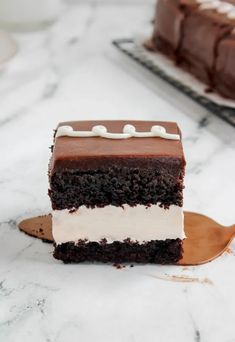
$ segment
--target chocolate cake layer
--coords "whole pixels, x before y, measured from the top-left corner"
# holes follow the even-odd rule
[[[127,204],[134,206],[138,204],[142,204],[147,206],[158,203],[167,209],[171,204],[182,206],[183,202],[183,180],[184,172],[183,167],[176,176],[171,174],[165,166],[169,165],[169,169],[175,168],[179,169],[181,165],[174,165],[174,160],[163,161],[157,169],[141,169],[116,166],[83,172],[70,170],[63,172],[58,172],[52,175],[51,180],[51,189],[49,192],[51,199],[53,209],[71,209],[78,208],[83,205],[87,207],[102,207],[108,205],[120,206]]]
[[[235,53],[235,41],[229,38],[232,32],[235,28],[235,18],[230,18],[226,10],[217,10],[216,6],[211,8],[203,8],[206,4],[196,0],[159,0],[157,4],[156,18],[153,37],[152,41],[156,49],[174,60],[177,64],[191,73],[211,88],[216,90],[226,97],[235,98],[235,80],[231,76],[227,82],[226,80],[228,73],[232,73],[235,68],[235,59],[229,57],[225,50],[229,49],[230,56]],[[225,3],[229,6],[229,2],[220,2]],[[229,1],[233,4],[235,2]]]
[[[53,209],[76,209],[83,205],[90,207],[102,207],[108,205],[120,206],[126,204],[133,206],[140,204],[149,205],[158,203],[166,208],[173,204],[182,206],[182,195],[185,164],[181,141],[166,140],[161,138],[136,138],[112,140],[98,137],[86,138],[60,137],[56,139],[49,171],[50,183],[49,195],[50,195]],[[164,125],[168,133],[181,133],[175,123],[128,121],[87,121],[62,123],[71,126],[76,130],[90,130],[94,125],[101,124],[106,126],[110,132],[121,132],[125,124],[129,123],[134,124],[139,131],[149,131],[153,125]]]
[[[163,241],[160,240],[152,241],[142,244],[135,242],[131,242],[127,240],[123,242],[116,241],[112,243],[108,244],[104,241],[102,243],[81,241],[77,244],[69,242],[58,245],[55,246],[54,255],[55,258],[61,260],[66,263],[94,262],[113,263],[125,263],[123,262],[144,263],[173,264],[180,260],[183,254],[182,240],[178,239],[172,240],[171,238]]]

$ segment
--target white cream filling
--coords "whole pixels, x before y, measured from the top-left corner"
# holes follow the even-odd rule
[[[98,208],[90,209],[83,206],[71,214],[68,210],[54,210],[52,214],[52,230],[54,239],[57,244],[68,242],[73,242],[77,243],[80,239],[86,239],[90,241],[99,241],[105,238],[109,244],[114,241],[122,241],[128,238],[134,241],[136,240],[140,242],[154,240],[177,239],[185,239],[184,226],[184,217],[182,208],[173,205],[168,209],[161,208],[157,205],[153,205],[148,208],[142,205],[131,207],[125,204],[124,208],[109,205],[103,208]]]

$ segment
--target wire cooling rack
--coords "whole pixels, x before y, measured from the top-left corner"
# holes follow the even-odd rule
[[[134,39],[117,39],[113,40],[112,44],[122,52],[146,68],[159,77],[179,90],[204,107],[230,124],[235,127],[235,109],[228,107],[222,106],[217,104],[205,97],[197,93],[193,90],[179,81],[171,77],[164,72],[159,66],[154,63],[153,59],[147,58],[144,47],[135,43]]]

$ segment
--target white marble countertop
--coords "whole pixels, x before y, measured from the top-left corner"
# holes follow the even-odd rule
[[[47,168],[52,140],[52,132],[59,121],[82,119],[118,119],[175,120],[182,127],[187,164],[185,199],[185,209],[203,213],[226,225],[235,224],[234,194],[235,190],[235,129],[225,123],[115,50],[109,42],[115,38],[130,37],[140,32],[148,32],[153,14],[153,0],[101,1],[69,1],[56,24],[47,31],[15,35],[19,48],[19,53],[0,73],[0,148],[1,152],[0,209],[0,341],[9,342],[23,341],[46,342],[100,341],[105,342],[150,342],[154,341],[169,342],[235,342],[235,294],[235,245],[231,246],[231,252],[208,264],[198,267],[154,266],[143,266],[127,267],[121,270],[105,265],[65,265],[53,259],[51,245],[29,237],[18,231],[16,224],[22,218],[46,213],[51,209],[47,193]],[[199,278],[199,282],[187,283],[162,280],[167,275]]]

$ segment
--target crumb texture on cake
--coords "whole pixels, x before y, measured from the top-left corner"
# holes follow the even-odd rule
[[[141,263],[164,264],[173,264],[178,262],[182,258],[183,252],[182,240],[178,239],[168,239],[163,241],[151,241],[141,244],[137,242],[131,242],[127,240],[122,242],[118,241],[109,244],[104,241],[100,243],[94,242],[81,241],[77,244],[70,242],[65,243],[55,246],[54,255],[55,258],[61,260],[65,263],[95,262],[112,263],[122,263],[126,262]]]
[[[169,208],[170,205],[177,205],[181,207],[183,203],[183,182],[184,170],[181,170],[177,176],[172,175],[172,173],[168,171],[157,169],[131,169],[127,167],[120,168],[115,166],[107,169],[95,170],[91,170],[88,172],[81,172],[78,170],[70,170],[63,172],[54,173],[51,178],[51,187],[49,192],[51,199],[53,209],[69,209],[78,208],[83,205],[90,208],[97,207],[103,207],[107,205],[121,206],[127,204],[131,206],[135,206],[140,203],[147,206],[157,203],[165,208]]]

